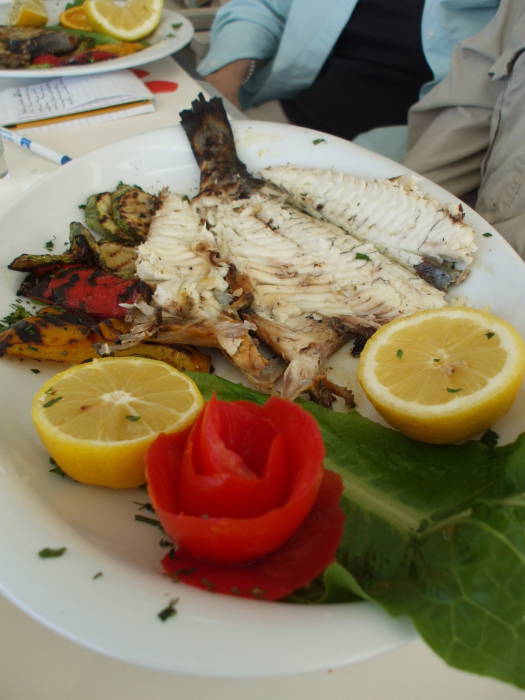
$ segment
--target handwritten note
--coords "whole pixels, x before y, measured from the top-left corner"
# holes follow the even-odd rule
[[[154,98],[150,91],[136,75],[130,71],[120,71],[89,76],[55,78],[44,82],[6,89],[0,92],[0,105],[1,125],[8,126],[82,113],[91,114],[96,110],[119,105],[133,104],[136,114],[137,104],[143,102],[144,109],[140,111],[154,111]]]

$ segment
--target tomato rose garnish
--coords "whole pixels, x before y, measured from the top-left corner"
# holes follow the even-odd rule
[[[212,397],[192,427],[176,435],[160,435],[150,448],[147,461],[147,476],[150,498],[165,532],[174,539],[178,548],[163,561],[166,571],[194,585],[227,593],[275,599],[307,584],[333,560],[342,533],[344,516],[338,504],[343,487],[338,476],[323,469],[324,447],[319,427],[311,415],[292,402],[272,397],[262,406],[246,401],[224,402]]]

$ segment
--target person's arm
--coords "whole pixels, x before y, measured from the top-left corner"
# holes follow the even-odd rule
[[[217,13],[211,29],[210,48],[206,56],[197,67],[198,72],[235,105],[239,107],[238,90],[247,77],[251,67],[251,60],[268,60],[274,57],[279,45],[290,8],[293,0],[229,0]]]
[[[252,64],[252,60],[248,59],[240,59],[230,63],[216,71],[211,73],[206,76],[206,80],[212,85],[227,99],[237,107],[240,108],[239,97],[239,90],[241,86],[248,78]]]
[[[450,71],[446,78],[410,109],[408,123],[408,149],[404,164],[460,197],[468,194],[477,189],[481,180],[481,166],[490,142],[490,123],[494,105],[501,88],[499,81],[491,79],[490,70],[503,49],[505,29],[509,22],[510,3],[503,1],[498,13],[482,32],[460,43],[454,53]]]

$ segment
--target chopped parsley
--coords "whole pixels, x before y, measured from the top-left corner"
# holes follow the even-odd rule
[[[499,440],[499,434],[491,429],[487,429],[481,437],[479,441],[488,447],[492,448],[496,446]]]
[[[490,338],[494,337],[495,333],[491,331],[487,331],[485,334],[485,337],[486,335],[487,339],[492,339]]]
[[[58,548],[51,548],[47,547],[42,549],[37,553],[40,558],[54,558],[62,556],[66,551],[66,546]]]
[[[489,232],[486,232],[482,234],[484,237],[492,237],[493,234]]]
[[[450,393],[456,393],[462,390],[461,388],[447,388],[446,391]]]
[[[358,252],[355,256],[356,259],[366,260],[369,261],[370,259],[370,257],[366,254]]]
[[[175,23],[171,25],[172,29],[176,29],[175,30],[179,29],[182,25],[182,23]]]
[[[152,504],[148,502],[142,503],[143,502],[132,501],[135,505],[139,506],[139,510],[147,510],[150,512],[154,513],[154,509]]]
[[[6,330],[13,325],[19,321],[29,317],[32,315],[21,304],[17,303],[18,304],[10,304],[13,311],[0,320],[0,332]]]
[[[36,368],[31,368],[30,371],[35,374],[39,374],[40,372],[40,370]]]
[[[404,351],[402,349],[398,349],[396,353],[396,357],[401,360],[404,354]]]
[[[160,620],[164,622],[171,617],[177,614],[176,606],[178,602],[178,598],[172,599],[166,607],[160,611],[157,615]]]
[[[138,415],[126,415],[126,419],[131,422],[136,422],[136,421],[140,420],[141,417]]]
[[[101,571],[100,571],[93,575],[93,580],[95,580],[103,576],[103,572]]]
[[[50,407],[59,401],[63,398],[62,396],[58,396],[50,399],[45,403],[43,404],[43,408],[47,408]]]
[[[133,516],[136,521],[145,523],[153,526],[158,527],[162,530],[163,530],[162,526],[159,520],[138,514],[138,515]]]
[[[436,363],[440,362],[442,360],[439,358],[433,358],[433,362]]]
[[[324,138],[317,138],[312,141],[313,146],[314,145],[318,145],[322,143],[326,143],[326,139]]]
[[[56,238],[57,237],[53,237],[53,239],[47,241],[44,245],[45,248],[50,251],[54,249]]]

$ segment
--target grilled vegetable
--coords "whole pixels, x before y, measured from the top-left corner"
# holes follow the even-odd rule
[[[151,293],[150,287],[140,280],[126,280],[91,266],[78,265],[65,265],[58,269],[45,270],[37,269],[30,273],[23,282],[18,291],[19,295],[42,301],[47,301],[58,304],[66,308],[83,311],[98,318],[124,317],[128,311],[120,304],[133,304],[141,299],[149,300]]]
[[[89,229],[78,222],[71,222],[70,227],[70,245],[68,250],[61,254],[47,254],[39,255],[23,254],[14,259],[7,267],[12,270],[26,272],[37,270],[44,271],[70,264],[77,263],[98,267],[125,279],[129,279],[135,276],[135,268],[136,252],[135,248],[112,242],[106,242],[98,243]]]
[[[120,183],[115,192],[103,192],[92,195],[87,200],[84,213],[86,224],[96,233],[108,241],[115,241],[129,245],[136,245],[144,239],[148,231],[152,216],[159,204],[159,198],[148,193],[139,187]]]
[[[45,307],[35,316],[17,321],[14,325],[0,334],[0,355],[77,364],[98,357],[97,348],[101,343],[118,342],[119,336],[129,330],[129,325],[121,319],[107,319],[99,322],[86,314],[56,307]],[[191,348],[182,346],[156,345],[140,343],[133,347],[111,353],[116,356],[139,355],[164,361],[181,370],[209,372],[211,362],[207,356]]]
[[[141,187],[121,184],[112,195],[112,218],[122,232],[124,237],[132,243],[137,244],[143,241],[148,232],[151,219],[158,205],[158,198],[146,192]]]
[[[112,199],[111,192],[103,192],[91,195],[86,202],[84,212],[85,220],[88,227],[105,239],[113,240],[118,237],[120,231],[118,226],[112,217],[111,211]]]

